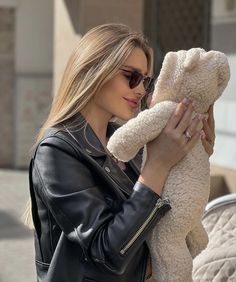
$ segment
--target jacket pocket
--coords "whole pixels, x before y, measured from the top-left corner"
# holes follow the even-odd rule
[[[98,282],[100,281],[96,280],[88,278],[84,278],[83,282]]]

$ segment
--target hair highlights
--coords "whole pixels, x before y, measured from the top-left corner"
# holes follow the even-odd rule
[[[104,24],[92,29],[83,36],[70,57],[65,70],[58,93],[55,95],[49,115],[39,133],[37,141],[40,141],[44,134],[46,129],[50,127],[60,126],[60,124],[74,116],[84,108],[87,104],[101,88],[104,84],[116,75],[119,69],[130,54],[137,47],[142,49],[147,57],[148,67],[148,72],[151,73],[152,63],[152,55],[151,50],[142,34],[131,30],[128,26],[121,24]]]

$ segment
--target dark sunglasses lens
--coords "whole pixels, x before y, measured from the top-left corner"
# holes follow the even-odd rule
[[[142,74],[141,74],[137,72],[133,72],[130,77],[129,84],[130,88],[132,89],[139,85],[139,84],[143,78]]]
[[[154,79],[150,77],[146,77],[144,80],[144,88],[147,93],[151,93],[154,89]]]
[[[140,73],[135,71],[131,73],[129,80],[129,85],[131,89],[132,89],[138,86],[141,82],[143,79],[143,85],[146,92],[149,93],[153,91],[154,89],[154,79],[150,77],[145,77]]]

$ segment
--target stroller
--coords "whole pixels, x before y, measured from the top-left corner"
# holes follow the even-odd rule
[[[209,236],[209,242],[207,248],[194,259],[193,266],[193,282],[225,282],[236,281],[236,193],[219,197],[209,202],[206,207],[203,219],[203,224]]]

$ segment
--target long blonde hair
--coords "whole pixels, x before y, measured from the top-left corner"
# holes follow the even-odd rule
[[[143,50],[147,58],[148,66],[148,70],[151,71],[152,59],[150,48],[142,34],[131,30],[126,25],[120,24],[104,24],[92,29],[83,36],[74,50],[70,57],[65,70],[58,93],[54,98],[48,118],[41,129],[38,136],[38,141],[42,138],[47,128],[56,126],[72,117],[82,110],[87,104],[101,88],[104,84],[116,75],[119,69],[135,47],[139,47]]]
[[[103,24],[92,29],[81,38],[77,46],[69,58],[59,89],[58,94],[54,97],[49,115],[38,134],[37,143],[41,140],[48,128],[57,127],[61,124],[74,116],[84,108],[98,92],[106,82],[113,78],[134,49],[138,47],[143,50],[147,58],[148,68],[148,73],[151,73],[152,65],[152,54],[151,49],[148,45],[146,40],[141,32],[132,31],[128,26],[121,24]],[[32,227],[31,210],[30,203],[24,215],[26,225]]]

